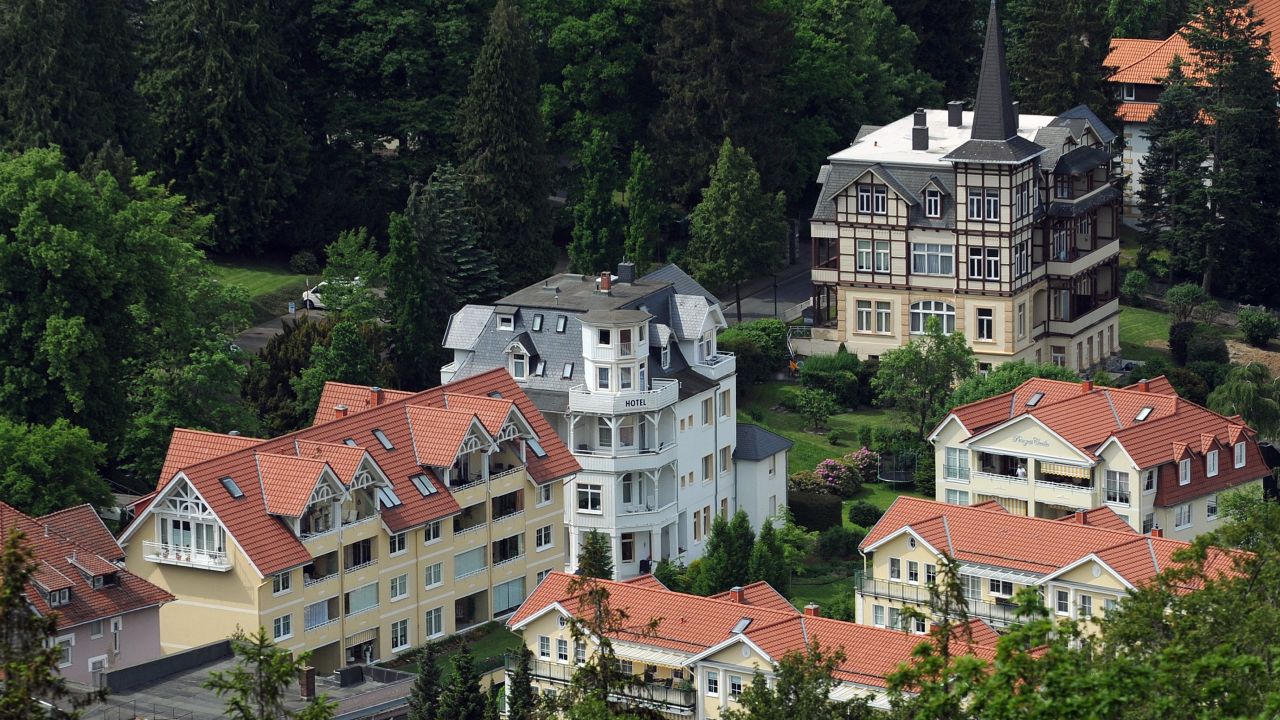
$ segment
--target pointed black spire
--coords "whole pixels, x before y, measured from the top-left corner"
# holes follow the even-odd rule
[[[987,22],[985,44],[980,70],[980,76],[975,101],[971,139],[1006,141],[1017,134],[1017,119],[1014,113],[1005,56],[1005,49],[995,0],[991,0]]]

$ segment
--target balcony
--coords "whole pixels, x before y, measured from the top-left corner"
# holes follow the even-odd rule
[[[926,611],[929,607],[930,596],[927,586],[887,581],[863,577],[859,585],[859,591],[864,596],[904,601],[917,605]],[[1007,627],[1016,621],[1016,606],[1012,604],[994,603],[968,598],[966,603],[970,617],[980,618],[995,626]]]
[[[681,682],[668,677],[660,682],[646,682],[640,677],[636,677],[632,685],[617,688],[611,695],[613,700],[623,705],[644,707],[654,710],[681,715],[691,715],[695,706],[695,691],[677,686]],[[570,683],[579,666],[572,664],[564,664],[535,659],[530,662],[530,670],[534,677],[564,686]],[[515,673],[518,664],[516,659],[508,654],[506,662],[506,673]]]
[[[711,355],[699,359],[693,368],[713,380],[718,380],[733,374],[736,370],[736,359],[733,353],[723,352],[717,352]]]
[[[986,481],[1000,483],[1027,485],[1027,478],[1011,475],[1007,475],[985,472],[972,472],[972,478],[976,481]]]
[[[593,449],[586,445],[579,445],[573,454],[583,469],[610,473],[634,471],[657,468],[676,460],[677,442],[671,441],[654,448],[625,447]]]
[[[580,413],[602,415],[610,415],[660,410],[674,404],[678,399],[679,381],[669,379],[652,379],[650,390],[626,390],[616,394],[605,391],[595,392],[590,391],[585,384],[572,387],[569,392],[569,412]]]
[[[230,570],[232,566],[230,558],[226,552],[202,550],[186,546],[171,545],[149,541],[144,541],[144,554],[147,559],[154,562],[179,566],[213,570],[223,572]]]
[[[1105,302],[1071,321],[1055,320],[1048,320],[1048,327],[1050,333],[1073,337],[1096,323],[1119,313],[1119,299],[1115,298]]]
[[[1120,249],[1119,239],[1108,241],[1092,250],[1082,250],[1072,246],[1064,248],[1062,252],[1052,257],[1047,264],[1047,272],[1051,275],[1071,277],[1076,275],[1119,253]]]

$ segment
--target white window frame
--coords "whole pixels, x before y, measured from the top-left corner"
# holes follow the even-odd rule
[[[549,660],[551,657],[551,650],[550,637],[541,634],[538,638],[538,656],[540,659]]]
[[[877,627],[884,627],[886,622],[885,617],[885,606],[881,605],[873,605],[873,625]]]
[[[69,667],[74,664],[73,651],[75,643],[75,634],[69,634],[57,637],[54,644],[65,650],[65,659],[60,659],[56,662],[59,668]]]
[[[735,700],[740,697],[743,691],[743,678],[739,675],[731,675],[728,676],[729,682],[729,697]]]
[[[103,626],[103,620],[99,619],[91,622],[89,631],[91,640],[103,637],[104,633]]]
[[[1206,500],[1206,520],[1213,521],[1219,519],[1218,494],[1210,494]]]
[[[392,652],[400,652],[410,647],[408,623],[408,619],[403,619],[391,623],[390,629],[391,641],[391,648]],[[397,639],[402,641],[397,645]]]
[[[536,487],[535,495],[536,493],[535,507],[542,507],[551,503],[553,498],[553,487],[551,483]]]
[[[442,607],[438,607],[427,611],[424,616],[424,634],[427,639],[444,636],[444,628]],[[436,628],[435,632],[431,632],[433,627]]]
[[[393,577],[389,581],[389,602],[395,602],[407,598],[409,594],[408,589],[408,574],[403,574]]]
[[[579,481],[576,486],[575,505],[577,512],[592,514],[602,514],[602,485],[598,483],[586,483]]]
[[[873,247],[873,271],[877,273],[887,273],[891,271],[891,264],[890,242],[886,240],[875,240]]]
[[[856,189],[857,203],[857,214],[872,214],[872,193],[871,186],[866,184],[859,184]]]
[[[1175,506],[1175,529],[1184,529],[1190,527],[1193,521],[1192,502],[1188,502]]]
[[[892,334],[892,304],[888,301],[876,301],[875,305],[876,323],[876,330],[877,334],[889,335]]]
[[[964,447],[946,446],[944,450],[944,476],[947,480],[965,482],[970,482],[970,451]]]
[[[971,221],[982,221],[983,217],[983,188],[968,188],[966,197],[967,201],[967,219]]]
[[[424,544],[432,544],[440,541],[442,537],[442,527],[440,519],[425,524],[423,532]]]
[[[1184,486],[1189,484],[1191,480],[1191,460],[1187,458],[1179,461],[1178,467],[1179,481],[1179,486]]]
[[[528,357],[525,353],[519,352],[511,352],[510,372],[514,379],[521,380],[527,379],[528,365]]]
[[[1122,83],[1122,98],[1126,101],[1132,101],[1136,99],[1136,87],[1134,83]]]
[[[869,239],[858,239],[856,242],[856,262],[855,266],[857,271],[871,272],[873,267],[872,262],[872,241]]]
[[[889,579],[900,581],[902,576],[901,559],[897,558],[889,558]]]
[[[389,536],[389,557],[394,557],[404,553],[407,549],[407,533],[396,533]]]
[[[1150,468],[1143,471],[1143,495],[1156,493],[1158,472],[1156,468]]]
[[[1214,477],[1218,475],[1219,469],[1219,454],[1217,449],[1206,452],[1206,473],[1207,477]]]
[[[284,640],[293,637],[292,626],[291,613],[287,613],[283,615],[275,618],[274,617],[272,623],[273,639],[276,641]]]
[[[925,200],[925,217],[930,218],[940,218],[942,215],[942,203],[941,192],[936,189],[930,188],[925,190],[924,194]]]
[[[535,534],[535,550],[539,552],[554,547],[553,530],[553,525],[547,525],[536,529]]]
[[[855,303],[856,332],[868,333],[872,332],[873,314],[873,305],[871,300],[856,300]]]
[[[984,202],[985,210],[985,220],[997,222],[1000,220],[1000,198],[998,190],[988,189],[985,192]]]
[[[567,638],[556,638],[556,661],[560,663],[568,663],[570,658],[569,644]]]
[[[1068,590],[1058,589],[1055,593],[1055,612],[1059,615],[1070,615],[1070,594]]]
[[[939,318],[943,333],[947,335],[954,333],[956,320],[955,306],[940,300],[924,300],[911,304],[909,311],[910,317],[910,333],[914,335],[924,334],[927,327],[927,322],[930,317],[935,317]]]
[[[919,565],[918,561],[910,560],[907,563],[907,582],[911,584],[919,584],[920,573],[919,572]]]
[[[948,504],[963,506],[969,506],[969,493],[968,491],[951,488],[945,489],[945,502]]]
[[[912,257],[911,274],[916,275],[942,277],[954,277],[955,271],[954,245],[943,243],[926,243],[912,242],[911,247]]]
[[[1011,581],[989,578],[988,581],[988,593],[995,597],[1013,597],[1015,590]]]
[[[1128,506],[1131,500],[1128,473],[1106,469],[1104,477],[1104,495],[1106,503]]]
[[[977,308],[976,313],[977,327],[976,340],[994,342],[994,308]]]
[[[286,594],[292,591],[292,570],[279,573],[272,576],[272,594],[275,596]]]
[[[706,695],[712,697],[719,697],[719,670],[707,670],[705,676],[706,685],[705,692]]]
[[[1246,445],[1244,441],[1235,443],[1233,447],[1233,452],[1234,468],[1241,468],[1245,466],[1246,462]]]
[[[437,562],[424,567],[424,588],[429,589],[442,585],[443,581],[443,562]]]

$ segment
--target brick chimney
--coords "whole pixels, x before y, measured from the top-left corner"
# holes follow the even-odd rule
[[[310,700],[314,698],[316,694],[315,685],[315,668],[311,666],[305,666],[300,669],[299,684],[300,694],[301,700]]]
[[[1086,512],[1083,510],[1077,510],[1073,512],[1074,519],[1075,524],[1086,525]]]
[[[1086,380],[1082,382],[1082,394],[1086,394],[1090,392],[1094,389],[1093,384],[1091,380]]]
[[[348,406],[340,404],[333,407],[334,411],[335,418],[343,418],[347,416],[348,412]]]
[[[600,273],[599,290],[604,293],[609,293],[611,289],[611,275],[609,271],[603,271]]]
[[[1149,380],[1145,378],[1139,380],[1137,384],[1139,391],[1144,392],[1150,392],[1150,387]]]
[[[805,616],[816,617],[821,617],[820,606],[814,603],[810,603],[803,607],[803,613]]]
[[[1163,532],[1162,528],[1154,527],[1150,532],[1150,536],[1154,538],[1163,538]]]
[[[733,602],[740,604],[746,604],[744,589],[739,586],[735,586],[730,589],[730,597]]]
[[[369,402],[371,407],[376,407],[382,404],[384,396],[383,389],[378,386],[372,386],[370,389],[370,400]]]

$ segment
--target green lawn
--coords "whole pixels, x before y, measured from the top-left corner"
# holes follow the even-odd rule
[[[302,292],[308,288],[308,282],[317,283],[318,277],[309,277],[291,273],[286,264],[257,260],[220,259],[215,261],[215,273],[222,282],[242,288],[249,297],[255,323],[286,313],[289,300],[300,303]]]
[[[522,644],[521,638],[507,629],[500,622],[490,622],[483,626],[463,635],[441,641],[436,666],[444,683],[452,672],[452,657],[458,653],[462,643],[467,646],[478,668],[492,666],[494,662],[485,662],[501,657],[508,652],[516,651]],[[411,672],[418,671],[418,661],[416,655],[409,659],[398,658],[388,663],[388,667]]]
[[[1158,357],[1169,358],[1167,343],[1171,321],[1168,314],[1156,310],[1126,306],[1122,306],[1119,324],[1122,356],[1126,358],[1145,361]],[[1148,347],[1148,341],[1160,341],[1167,344],[1162,348]]]
[[[905,427],[900,418],[885,409],[868,409],[836,415],[829,418],[826,430],[816,433],[809,430],[804,419],[797,414],[780,408],[784,396],[800,391],[801,386],[795,383],[776,381],[751,387],[749,393],[741,402],[739,421],[759,424],[794,441],[795,445],[789,457],[789,473],[811,469],[824,459],[841,456],[854,450],[859,429],[864,426],[883,428]],[[839,445],[832,445],[826,437],[831,430],[839,432],[841,437]],[[757,421],[751,418],[752,411],[760,413],[761,420]]]
[[[834,598],[852,590],[854,586],[854,580],[852,576],[834,577],[828,581],[821,584],[802,584],[793,579],[789,599],[795,607],[801,608],[810,603],[814,603],[823,606],[829,605]]]

